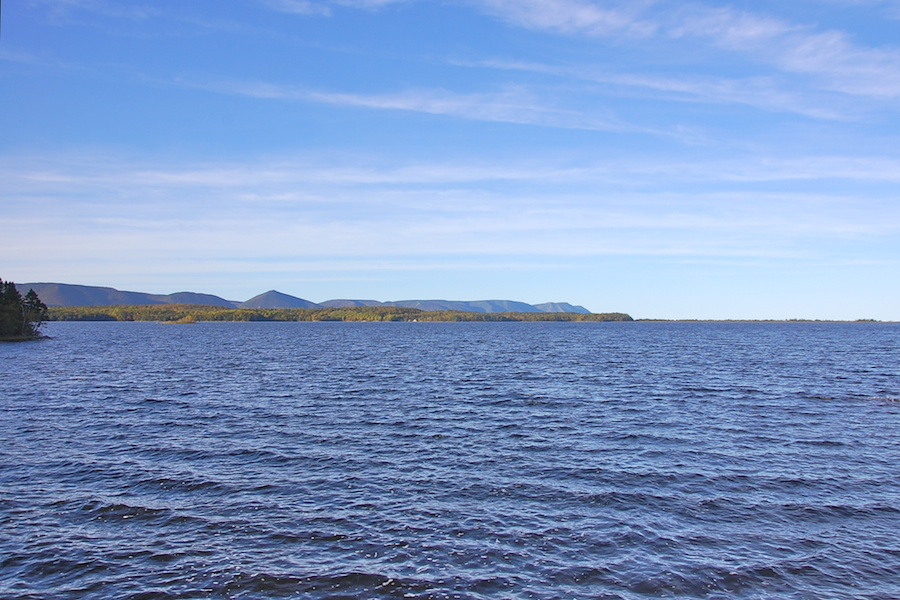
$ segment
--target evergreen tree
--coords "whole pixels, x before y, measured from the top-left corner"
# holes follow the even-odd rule
[[[35,336],[39,334],[39,329],[47,319],[47,313],[48,309],[45,303],[41,301],[37,294],[33,289],[30,288],[23,301],[24,309],[24,326],[25,330],[24,335]]]
[[[15,286],[12,282],[4,282],[0,278],[0,336],[8,337],[16,335],[21,330],[22,320],[22,316],[20,308],[21,302],[21,298]]]
[[[29,290],[24,300],[13,282],[0,280],[0,338],[27,338],[39,336],[39,330],[47,318],[47,307],[33,290]]]

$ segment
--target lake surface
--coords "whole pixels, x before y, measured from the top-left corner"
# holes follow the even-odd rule
[[[900,326],[892,324],[526,323],[206,323],[180,326],[149,323],[50,323],[51,340],[0,347],[0,598],[622,598],[900,599]]]

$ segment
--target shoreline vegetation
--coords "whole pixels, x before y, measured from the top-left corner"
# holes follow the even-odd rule
[[[0,280],[0,342],[18,342],[35,340],[44,338],[40,331],[43,324],[47,319],[48,308],[40,299],[33,289],[29,290],[23,298],[13,282]]]
[[[172,304],[168,305],[130,305],[50,307],[47,315],[49,321],[144,321],[177,324],[187,324],[201,322],[230,322],[275,321],[289,322],[308,321],[397,322],[614,322],[633,321],[632,317],[624,313],[533,313],[518,312],[490,313],[455,311],[451,310],[431,311],[401,307],[368,307],[264,309],[239,308],[231,309],[211,305]]]
[[[433,311],[402,307],[368,307],[261,309],[243,308],[231,309],[213,305],[181,304],[162,305],[122,305],[50,307],[47,312],[47,321],[126,321],[157,322],[167,324],[193,324],[203,322],[449,322],[644,322],[667,323],[882,323],[873,319],[841,320],[797,319],[634,319],[626,313],[542,313],[506,312],[488,313],[447,310]]]

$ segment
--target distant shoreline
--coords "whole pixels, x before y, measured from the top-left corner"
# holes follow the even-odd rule
[[[634,319],[626,313],[539,313],[501,312],[489,313],[446,310],[432,311],[402,307],[369,307],[262,309],[242,308],[234,309],[211,305],[172,304],[168,305],[125,305],[49,307],[48,321],[126,321],[176,323],[219,322],[619,322],[652,323],[852,323],[870,324],[895,322],[870,319],[844,320],[796,319],[662,319],[644,318]]]
[[[125,305],[49,307],[48,321],[135,321],[172,323],[278,321],[282,322],[315,321],[436,322],[632,322],[632,317],[624,313],[519,312],[474,312],[450,310],[429,311],[415,308],[376,306],[329,308],[284,308],[280,309],[224,308],[220,306],[185,304],[170,304],[166,305]]]
[[[895,321],[883,321],[872,319],[840,320],[818,319],[798,319],[794,318],[790,319],[665,319],[639,318],[632,321],[637,322],[672,323],[787,323],[869,323],[873,324],[882,323],[898,323]]]

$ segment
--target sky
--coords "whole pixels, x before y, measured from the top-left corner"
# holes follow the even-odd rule
[[[567,0],[3,0],[0,23],[0,278],[21,282],[60,282],[156,293],[196,291],[240,301],[270,289],[318,302],[336,298],[555,301],[582,305],[595,312],[623,311],[636,318],[835,319],[900,319],[900,0],[821,0],[706,2]]]

